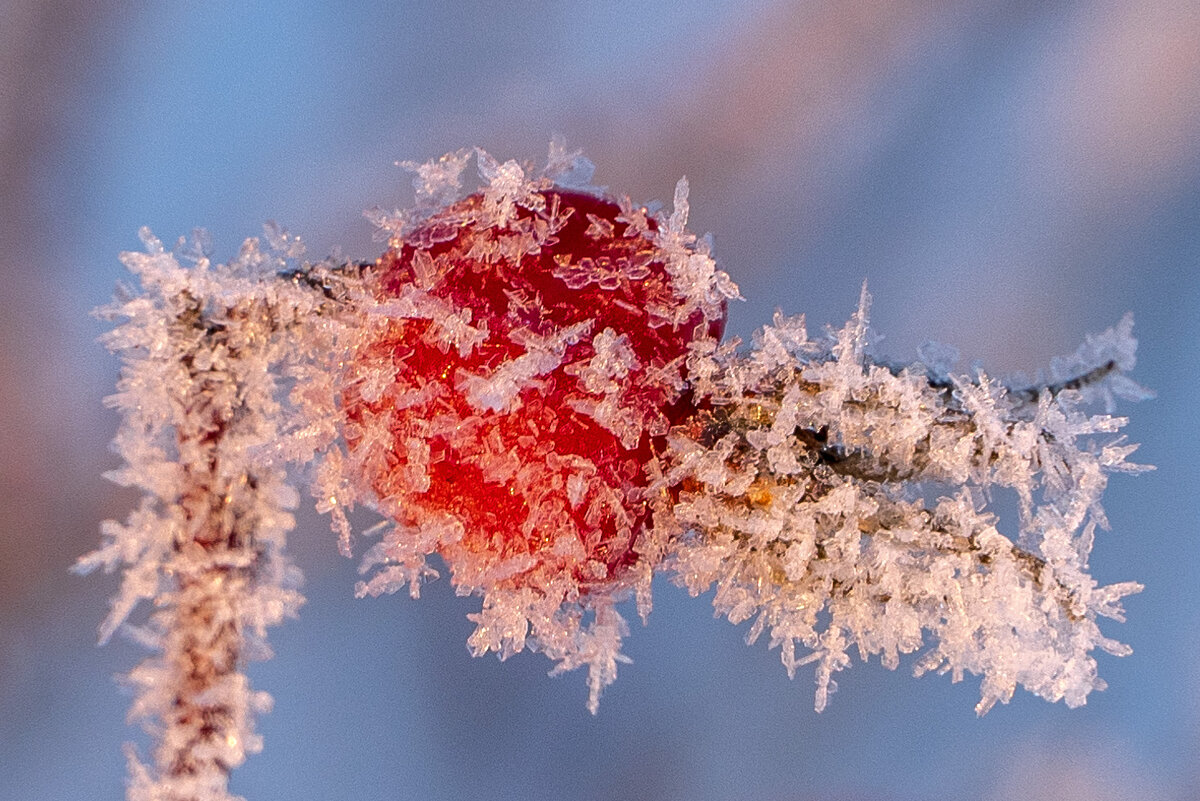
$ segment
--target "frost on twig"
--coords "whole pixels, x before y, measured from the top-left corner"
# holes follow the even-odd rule
[[[667,568],[694,595],[715,587],[714,607],[735,623],[753,619],[748,641],[768,633],[790,675],[798,666],[816,662],[818,711],[836,687],[832,674],[850,665],[850,649],[895,669],[901,655],[926,647],[914,670],[983,675],[980,715],[1020,685],[1044,698],[1077,706],[1104,683],[1097,676],[1093,648],[1124,656],[1129,649],[1100,633],[1097,617],[1122,619],[1121,598],[1142,589],[1133,581],[1100,587],[1086,570],[1095,528],[1108,525],[1099,502],[1109,473],[1146,470],[1125,460],[1134,449],[1117,434],[1125,420],[1081,409],[1087,399],[1147,395],[1122,373],[1133,366],[1135,344],[1128,315],[1116,328],[1090,340],[1064,370],[1043,386],[1012,388],[981,373],[970,379],[920,364],[899,370],[870,360],[866,289],[858,311],[844,328],[810,340],[802,318],[782,318],[761,330],[749,354],[737,355],[733,345],[694,353],[689,366],[698,400],[709,404],[690,424],[673,430],[660,485],[678,495],[655,520],[672,531]],[[994,492],[1013,490],[1020,502],[1019,531],[1013,539],[1002,534],[990,506]]]
[[[118,392],[107,400],[124,416],[113,446],[126,464],[107,475],[113,482],[143,490],[143,501],[124,523],[106,521],[102,547],[78,561],[77,571],[124,569],[123,584],[101,629],[102,643],[120,628],[158,652],[128,674],[137,695],[130,717],[141,721],[156,741],[153,768],[142,763],[131,747],[129,799],[164,801],[228,799],[227,773],[262,746],[253,726],[253,715],[270,707],[270,695],[251,690],[242,669],[247,659],[267,657],[266,628],[295,613],[301,602],[299,573],[283,552],[298,497],[285,479],[286,446],[303,453],[304,428],[297,428],[283,403],[281,374],[299,366],[296,351],[320,342],[319,334],[311,329],[306,346],[295,346],[296,328],[310,327],[322,296],[277,274],[299,251],[299,241],[268,228],[269,250],[249,239],[233,264],[212,267],[202,234],[173,254],[144,229],[145,253],[123,253],[123,262],[140,280],[141,292],[128,291],[102,315],[124,321],[105,337],[106,346],[124,356]],[[133,626],[126,620],[143,599],[155,608],[146,624]]]

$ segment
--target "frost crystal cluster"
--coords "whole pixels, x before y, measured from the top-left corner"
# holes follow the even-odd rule
[[[627,627],[617,604],[634,597],[643,620],[651,608],[651,577],[664,572],[694,595],[714,589],[714,607],[733,622],[751,621],[749,641],[767,632],[789,672],[814,662],[820,710],[854,651],[892,667],[916,650],[915,671],[982,676],[981,714],[1018,687],[1075,707],[1102,686],[1092,651],[1129,652],[1099,631],[1099,617],[1122,619],[1121,598],[1141,588],[1132,582],[1099,587],[1087,570],[1108,474],[1135,471],[1113,399],[1147,395],[1125,375],[1135,364],[1131,317],[1087,343],[1043,382],[1030,386],[949,371],[945,349],[929,346],[918,363],[901,367],[872,357],[866,290],[846,326],[810,338],[802,318],[775,317],[746,351],[722,340],[727,304],[739,290],[713,260],[710,241],[688,231],[688,185],[681,180],[669,213],[635,205],[590,186],[591,164],[554,142],[546,169],[463,150],[426,164],[410,164],[418,204],[407,211],[370,212],[388,246],[374,262],[302,264],[299,240],[268,228],[268,248],[251,239],[230,265],[212,266],[202,239],[171,253],[146,232],[147,252],[123,256],[143,287],[105,311],[122,322],[106,340],[126,361],[113,403],[125,416],[114,446],[127,464],[109,477],[146,495],[125,523],[107,522],[102,547],[79,561],[80,571],[125,569],[102,640],[121,627],[158,652],[129,676],[139,695],[133,710],[158,741],[152,767],[131,752],[131,800],[228,799],[227,773],[259,746],[251,719],[270,699],[250,690],[242,670],[245,659],[266,654],[264,631],[300,606],[299,577],[282,552],[297,498],[285,479],[289,464],[307,474],[318,510],[330,514],[344,554],[352,551],[348,509],[366,504],[384,518],[363,561],[359,595],[419,589],[444,564],[458,593],[482,598],[468,646],[477,654],[541,650],[563,670],[587,667],[590,709],[615,676]],[[1016,520],[1002,522],[990,508],[1000,494],[1018,500]],[[147,623],[124,622],[143,598],[155,606]],[[463,173],[474,158],[480,181],[464,190]]]

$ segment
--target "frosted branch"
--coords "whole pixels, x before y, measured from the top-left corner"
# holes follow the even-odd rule
[[[1109,472],[1145,469],[1124,460],[1133,451],[1117,435],[1123,419],[1084,413],[1079,406],[1088,395],[1102,397],[1114,385],[1125,395],[1135,386],[1122,372],[1134,364],[1130,320],[1095,340],[1099,365],[1076,364],[1078,375],[1014,391],[988,377],[941,377],[923,364],[900,369],[871,362],[864,303],[846,328],[809,341],[801,320],[778,319],[760,333],[750,354],[738,356],[731,349],[694,355],[691,366],[707,404],[688,425],[673,430],[661,484],[677,492],[671,525],[680,526],[667,566],[694,595],[716,586],[715,606],[734,623],[754,618],[750,640],[768,630],[790,673],[807,662],[818,662],[818,710],[835,687],[831,674],[848,666],[847,649],[855,646],[864,658],[878,652],[887,666],[932,640],[915,669],[983,674],[982,714],[997,700],[1007,701],[1018,683],[1041,696],[1075,706],[1104,684],[1095,676],[1094,647],[1122,655],[1128,650],[1099,633],[1096,617],[1121,617],[1118,599],[1141,588],[1132,582],[1099,588],[1085,570],[1095,527],[1107,525],[1099,501]],[[987,504],[993,491],[1014,490],[1022,503],[1016,541],[1001,534]],[[941,494],[931,505],[923,497]]]
[[[153,769],[143,765],[132,750],[129,798],[169,801],[228,799],[227,774],[262,745],[253,728],[253,716],[270,708],[270,696],[252,690],[242,671],[247,659],[267,656],[266,628],[295,613],[301,602],[299,573],[283,553],[298,495],[286,482],[282,449],[299,418],[283,405],[279,374],[299,364],[290,337],[319,311],[320,296],[276,275],[300,246],[284,233],[271,228],[274,250],[264,251],[250,239],[235,262],[213,268],[199,246],[186,249],[192,263],[183,264],[146,231],[147,253],[122,255],[127,266],[140,278],[142,291],[103,311],[106,317],[126,320],[105,339],[125,359],[117,394],[108,400],[124,417],[115,445],[126,465],[109,476],[124,485],[142,488],[146,499],[124,524],[106,522],[102,548],[78,561],[77,571],[125,569],[121,589],[101,630],[102,642],[119,629],[143,598],[155,607],[147,623],[127,630],[159,652],[128,675],[138,694],[130,718],[141,720],[156,741]]]

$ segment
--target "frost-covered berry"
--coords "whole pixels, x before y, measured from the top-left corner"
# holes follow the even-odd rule
[[[619,584],[625,569],[638,559],[639,536],[648,523],[647,471],[668,430],[690,412],[685,360],[695,342],[721,336],[727,298],[737,291],[715,267],[706,246],[686,231],[686,185],[682,183],[674,216],[660,221],[630,204],[551,185],[493,182],[491,187],[444,207],[391,242],[388,251],[368,270],[367,281],[385,320],[358,349],[344,401],[350,422],[347,441],[383,511],[405,526],[417,550],[440,553],[460,585],[478,589],[537,587],[565,599]]]

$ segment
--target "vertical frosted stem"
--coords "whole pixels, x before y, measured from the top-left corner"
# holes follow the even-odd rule
[[[200,318],[180,321],[180,329],[200,333],[193,350],[182,357],[189,379],[180,390],[181,415],[175,431],[181,474],[177,532],[165,573],[175,583],[159,621],[164,631],[157,684],[169,694],[156,708],[161,730],[155,758],[161,798],[182,801],[225,798],[228,773],[259,745],[249,728],[251,708],[265,705],[251,691],[241,670],[245,655],[245,621],[251,617],[263,554],[256,537],[261,509],[269,508],[271,499],[260,497],[260,480],[238,445],[260,422],[254,410],[246,408],[245,364],[236,349],[229,349],[225,326]]]
[[[289,419],[276,382],[281,366],[295,362],[290,328],[311,315],[307,292],[278,274],[280,260],[265,255],[249,240],[237,262],[211,270],[206,258],[185,269],[146,232],[147,254],[124,254],[125,261],[141,280],[142,294],[131,294],[103,313],[128,319],[105,339],[125,359],[118,391],[109,400],[125,417],[113,445],[127,465],[108,474],[116,483],[142,488],[146,497],[124,523],[104,523],[105,544],[76,564],[79,571],[124,566],[123,585],[101,630],[102,642],[119,629],[142,600],[154,603],[148,624],[125,628],[158,651],[128,674],[138,694],[129,717],[141,721],[156,742],[152,765],[145,765],[130,748],[129,801],[233,801],[228,789],[229,773],[262,747],[254,728],[254,715],[269,709],[270,695],[252,691],[243,670],[246,661],[267,657],[266,628],[293,614],[303,600],[297,589],[301,577],[282,553],[298,496],[288,485],[279,446]]]
[[[227,412],[213,408],[210,382],[229,382],[237,392],[236,377],[225,374],[202,379],[193,367],[187,422],[178,429],[178,446],[183,465],[184,483],[180,506],[184,520],[183,536],[176,543],[176,598],[164,640],[163,663],[173,675],[168,684],[175,688],[171,703],[161,711],[163,735],[155,757],[159,775],[165,780],[181,780],[185,785],[202,776],[222,786],[201,789],[223,793],[229,770],[244,758],[243,730],[245,713],[231,702],[245,696],[246,680],[239,667],[243,657],[243,640],[238,599],[244,598],[255,577],[259,554],[255,546],[254,522],[241,502],[257,483],[252,475],[222,475],[222,447],[237,407]],[[211,350],[213,334],[207,334],[200,347]],[[202,798],[192,791],[178,798]]]

